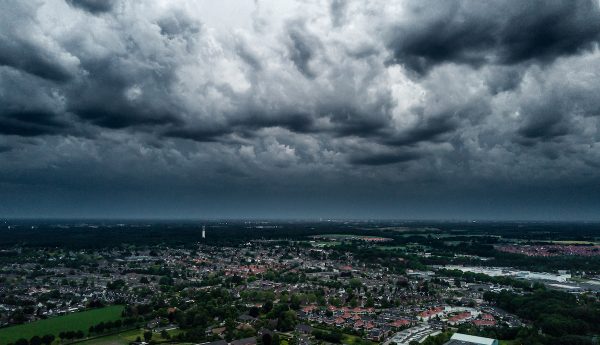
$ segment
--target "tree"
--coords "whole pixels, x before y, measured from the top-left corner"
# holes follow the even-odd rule
[[[118,279],[116,280],[107,284],[107,289],[110,290],[119,290],[123,289],[126,285],[126,283],[125,281],[121,279]]]
[[[166,276],[162,276],[159,280],[159,285],[172,286],[174,283],[173,279],[170,277]]]
[[[290,299],[290,305],[292,309],[299,310],[302,302],[302,296],[301,296],[298,294],[292,294],[291,298]]]
[[[96,333],[101,333],[105,330],[105,326],[104,322],[101,322],[94,327]]]
[[[105,328],[106,330],[110,330],[113,326],[113,323],[110,321],[106,321],[105,324]]]
[[[272,345],[272,337],[270,333],[266,332],[262,337],[262,345]]]
[[[27,317],[26,317],[24,312],[20,309],[17,309],[12,315],[12,319],[14,323],[20,324],[25,322],[26,320],[27,322]]]
[[[164,339],[169,339],[171,338],[169,333],[165,330],[162,330],[161,333],[161,337]]]
[[[263,304],[262,309],[263,309],[263,313],[267,313],[270,312],[273,307],[273,302],[271,301],[267,301],[267,302]]]
[[[29,344],[28,340],[24,338],[22,338],[18,339],[15,343],[15,345],[29,345]]]
[[[289,310],[284,312],[283,312],[278,320],[277,327],[278,330],[283,331],[289,331],[293,330],[296,324],[296,313],[293,311]]]
[[[143,334],[144,340],[145,342],[149,342],[152,338],[153,335],[151,331],[145,331]]]
[[[30,345],[41,345],[42,343],[42,339],[38,336],[36,335],[31,338],[29,342]]]
[[[259,308],[255,306],[254,306],[250,308],[249,312],[248,312],[250,316],[255,317],[255,318],[259,316],[260,312]]]
[[[454,282],[455,286],[459,288],[461,287],[461,283],[459,278],[457,276],[454,280]]]
[[[236,327],[236,323],[235,322],[232,318],[229,318],[225,320],[225,325],[226,329],[225,333],[225,337],[227,341],[231,341],[233,339],[234,333]]]
[[[324,340],[331,343],[339,343],[341,342],[342,334],[337,331],[331,331],[333,332],[318,330],[319,329],[314,329],[312,333],[317,339]]]
[[[50,345],[55,340],[55,336],[51,334],[47,334],[42,337],[42,342],[46,345]]]
[[[352,278],[351,280],[350,278],[349,284],[352,289],[356,289],[362,287],[362,283],[360,279],[356,278]]]

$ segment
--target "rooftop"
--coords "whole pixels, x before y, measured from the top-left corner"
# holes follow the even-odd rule
[[[451,338],[452,339],[443,345],[470,345],[474,344],[479,345],[498,345],[498,340],[482,337],[468,335],[459,333],[455,333]]]

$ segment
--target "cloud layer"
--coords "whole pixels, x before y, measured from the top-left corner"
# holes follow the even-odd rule
[[[412,1],[273,1],[239,2],[183,1],[7,0],[0,4],[0,161],[0,214],[22,216],[50,215],[113,216],[304,216],[411,217],[593,218],[600,203],[600,65],[600,9],[597,1]]]

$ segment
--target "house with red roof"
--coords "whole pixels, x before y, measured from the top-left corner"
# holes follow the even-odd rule
[[[405,327],[411,323],[409,320],[403,319],[398,319],[388,324],[392,327],[395,328]]]
[[[497,325],[495,320],[487,320],[479,319],[473,321],[473,324],[479,327],[489,327]]]
[[[434,307],[436,308],[429,309],[419,313],[418,318],[422,321],[427,321],[439,315],[440,317],[443,313],[444,309],[441,307]]]
[[[470,312],[463,312],[453,316],[448,319],[448,323],[451,325],[456,325],[464,322],[471,318],[472,316]]]

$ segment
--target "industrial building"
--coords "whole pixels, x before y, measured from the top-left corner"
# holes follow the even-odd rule
[[[498,340],[489,338],[475,336],[458,333],[455,333],[448,342],[443,345],[497,345],[499,344]]]

